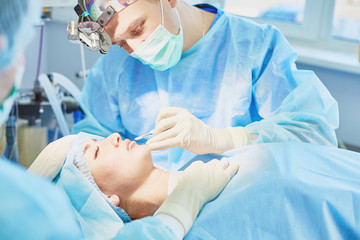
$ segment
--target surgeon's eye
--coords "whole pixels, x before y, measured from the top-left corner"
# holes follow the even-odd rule
[[[132,30],[131,31],[131,36],[134,37],[140,36],[143,32],[144,27],[144,23],[142,21],[142,23],[137,26],[137,27]]]

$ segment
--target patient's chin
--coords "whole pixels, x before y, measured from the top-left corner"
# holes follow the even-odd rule
[[[147,217],[153,216],[156,211],[159,207],[160,206],[152,206],[150,205],[137,202],[136,205],[136,206],[131,207],[128,209],[124,209],[133,221],[134,220],[139,219]]]
[[[137,150],[143,159],[146,160],[152,161],[151,150],[147,145],[138,145],[138,149]]]

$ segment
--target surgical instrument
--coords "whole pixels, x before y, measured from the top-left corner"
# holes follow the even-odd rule
[[[135,140],[139,140],[152,135],[154,134],[154,130],[151,130],[149,133],[142,135],[134,139]]]

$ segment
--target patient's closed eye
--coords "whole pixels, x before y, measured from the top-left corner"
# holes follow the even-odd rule
[[[94,153],[94,159],[97,159],[98,154],[100,149],[98,145]]]

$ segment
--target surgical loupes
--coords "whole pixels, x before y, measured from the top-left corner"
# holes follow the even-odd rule
[[[83,5],[82,0],[79,0],[79,2],[74,9],[79,17],[78,21],[70,21],[67,27],[68,35],[68,39],[72,42],[79,42],[79,41],[93,51],[99,51],[103,54],[110,50],[112,44],[111,40],[109,36],[103,28],[115,13],[115,10],[109,5],[96,22],[92,21],[88,16],[88,14]]]

